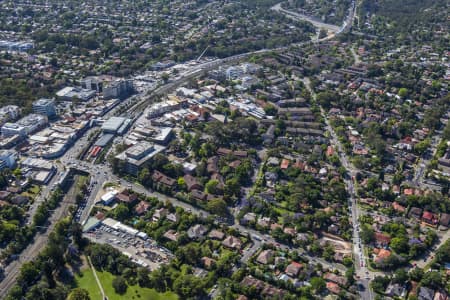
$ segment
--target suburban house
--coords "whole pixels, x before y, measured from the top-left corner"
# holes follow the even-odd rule
[[[138,215],[142,215],[145,214],[148,210],[150,206],[151,205],[147,202],[145,201],[141,201],[136,205],[135,210],[135,211]]]
[[[242,242],[239,238],[232,236],[228,236],[222,241],[222,245],[225,247],[237,250],[240,250],[242,247]]]
[[[286,267],[285,272],[288,276],[295,278],[296,277],[297,277],[300,271],[303,267],[303,265],[297,262],[292,262]]]

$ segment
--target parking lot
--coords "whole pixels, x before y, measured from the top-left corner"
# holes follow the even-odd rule
[[[82,216],[84,211],[86,208],[91,192],[95,185],[96,184],[91,182],[88,187],[88,191],[84,198],[83,199],[79,204],[76,213],[75,211],[75,216],[74,218],[76,222],[80,222]]]
[[[147,267],[151,270],[155,270],[162,264],[168,263],[174,256],[169,250],[161,246],[157,245],[157,243],[149,238],[144,240],[136,236],[133,236],[124,232],[121,232],[104,225],[99,225],[101,226],[83,235],[94,242],[102,244],[109,244],[123,253],[132,259],[132,261],[144,267]]]

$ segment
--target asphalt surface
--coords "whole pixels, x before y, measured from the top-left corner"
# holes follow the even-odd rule
[[[342,165],[348,172],[348,176],[343,178],[349,194],[348,207],[351,214],[351,221],[353,228],[352,240],[355,271],[356,275],[359,279],[358,282],[363,288],[359,290],[359,292],[361,299],[366,299],[370,300],[374,299],[373,292],[370,287],[370,281],[378,274],[367,269],[367,260],[364,253],[364,245],[361,241],[360,234],[360,226],[359,217],[362,213],[356,201],[357,198],[353,180],[356,173],[356,168],[350,163],[344,150],[334,130],[330,124],[328,117],[324,110],[321,107],[321,113],[325,121],[326,126],[326,130],[330,133],[331,145],[334,145],[336,151],[340,159]],[[316,95],[310,86],[310,82],[308,78],[303,81],[315,100]]]
[[[279,3],[274,6],[271,9],[280,13],[282,13],[286,15],[290,18],[297,20],[303,20],[309,22],[319,29],[323,29],[329,32],[331,32],[335,33],[339,31],[340,27],[335,25],[329,24],[322,22],[317,18],[312,17],[307,15],[294,12],[284,9],[281,7],[281,3]]]

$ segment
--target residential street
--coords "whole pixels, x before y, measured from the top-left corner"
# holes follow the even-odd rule
[[[322,107],[321,112],[326,124],[326,129],[330,134],[331,144],[335,146],[336,152],[339,156],[341,163],[348,172],[348,176],[344,177],[344,181],[346,185],[350,197],[348,201],[348,206],[351,213],[351,222],[353,226],[353,235],[352,239],[355,270],[357,277],[361,279],[359,281],[365,288],[359,292],[362,298],[372,300],[374,296],[369,284],[369,283],[376,275],[376,273],[369,270],[367,266],[367,259],[364,253],[364,245],[361,241],[359,233],[360,227],[359,218],[361,212],[357,202],[357,198],[353,180],[356,173],[356,168],[350,163],[340,142],[329,121],[328,117]],[[305,78],[303,82],[315,100],[316,95],[311,88],[309,78]]]

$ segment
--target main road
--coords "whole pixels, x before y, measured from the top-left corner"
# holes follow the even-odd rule
[[[328,32],[336,33],[339,31],[340,27],[332,24],[325,23],[321,21],[317,18],[303,14],[302,14],[284,9],[281,5],[283,3],[279,3],[274,6],[271,9],[275,11],[286,15],[288,18],[296,20],[300,20],[309,22],[317,28],[326,30]]]

